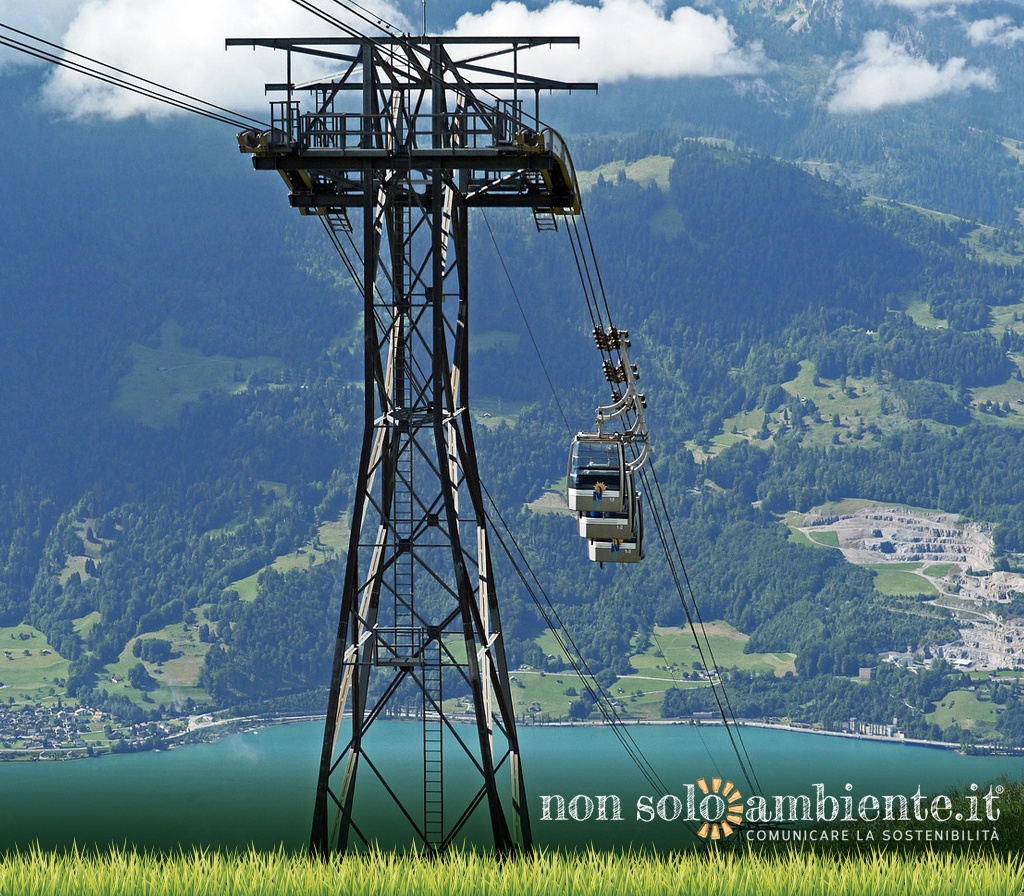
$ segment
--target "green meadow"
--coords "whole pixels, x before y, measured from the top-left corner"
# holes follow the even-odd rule
[[[7,703],[12,697],[15,702],[51,703],[56,701],[56,694],[64,695],[63,686],[55,682],[58,678],[62,683],[68,675],[69,662],[56,653],[41,632],[26,623],[20,625],[0,628],[0,699]]]
[[[649,643],[631,657],[632,674],[621,676],[606,690],[619,716],[626,719],[660,720],[665,693],[670,687],[691,688],[707,686],[702,660],[689,629],[656,626]],[[539,721],[553,720],[567,716],[571,703],[586,692],[585,686],[570,668],[557,672],[524,669],[512,671],[512,694],[516,712]],[[795,654],[760,654],[743,652],[748,636],[721,620],[704,624],[708,642],[704,645],[704,659],[721,669],[737,669],[781,676],[794,671]],[[547,656],[567,660],[553,633],[547,631],[534,640]]]
[[[348,517],[346,513],[340,521],[331,521],[321,524],[313,543],[278,557],[267,567],[283,574],[292,570],[307,568],[331,560],[336,560],[347,548],[349,533]],[[253,574],[229,584],[227,590],[234,590],[242,601],[251,601],[256,598],[258,591],[258,581],[263,569]]]
[[[258,372],[269,378],[281,374],[282,363],[273,357],[238,358],[219,355],[204,355],[199,351],[182,343],[183,329],[173,321],[167,320],[148,344],[133,343],[130,347],[133,368],[118,382],[113,398],[114,407],[141,423],[155,427],[171,426],[177,421],[180,410],[186,404],[199,400],[205,393],[234,392],[244,388],[249,377]]]
[[[749,637],[724,621],[705,622],[704,629],[707,636],[707,645],[702,644],[708,665],[713,662],[718,669],[730,669],[782,676],[788,671],[794,672],[795,655],[790,653],[774,654],[745,653],[744,649]],[[676,681],[684,673],[695,673],[704,665],[689,628],[655,626],[651,643],[643,653],[632,656],[631,661],[639,676]]]
[[[834,531],[811,531],[808,535],[809,540],[816,544],[826,547],[839,548],[838,533]]]
[[[577,177],[581,187],[585,191],[591,189],[597,182],[599,178],[614,182],[621,177],[637,182],[645,186],[655,184],[665,192],[669,188],[669,173],[674,159],[668,156],[650,156],[633,162],[627,163],[621,160],[609,162],[591,170],[585,171],[577,171]]]
[[[957,855],[946,851],[907,852],[892,851],[842,855],[792,850],[779,852],[723,851],[712,848],[702,852],[657,855],[649,853],[539,853],[528,859],[502,860],[480,854],[453,852],[440,859],[372,852],[324,862],[283,852],[230,854],[210,851],[183,852],[177,855],[151,855],[125,849],[90,856],[82,853],[12,852],[0,858],[0,891],[6,896],[238,896],[356,896],[649,896],[903,896],[1007,896],[1021,892],[1024,879],[1020,858],[977,852]]]
[[[977,690],[956,690],[948,693],[937,705],[934,711],[927,715],[928,720],[944,729],[955,722],[964,728],[971,730],[980,735],[995,728],[998,713],[1002,710],[1002,706],[980,698]]]
[[[924,565],[921,563],[910,562],[902,563],[868,564],[864,567],[874,572],[874,586],[880,593],[896,596],[907,596],[926,595],[930,597],[938,596],[938,592],[932,583],[916,572]]]

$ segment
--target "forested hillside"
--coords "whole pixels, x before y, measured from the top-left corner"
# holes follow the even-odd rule
[[[133,717],[205,706],[318,705],[327,680],[360,419],[357,301],[309,221],[292,220],[278,185],[251,174],[222,131],[125,124],[116,135],[75,127],[79,168],[56,164],[65,148],[40,120],[23,111],[20,126],[43,148],[32,177],[11,182],[4,239],[0,500],[0,637],[33,629],[64,662],[42,682],[8,676],[8,701],[71,699]],[[1009,569],[1024,550],[1024,496],[1010,472],[1024,460],[1024,389],[1019,364],[1024,343],[1024,291],[1012,247],[1019,235],[879,199],[731,143],[660,133],[634,138],[581,138],[578,166],[623,171],[593,178],[584,205],[610,303],[632,335],[648,401],[657,470],[702,614],[748,635],[747,654],[795,654],[789,678],[736,673],[736,689],[771,715],[790,715],[811,690],[828,696],[828,716],[892,717],[882,686],[911,694],[906,680],[852,688],[848,680],[888,651],[923,652],[959,638],[948,609],[878,588],[874,572],[790,537],[785,515],[849,497],[909,504],[994,523],[1000,565]],[[473,379],[478,446],[485,483],[567,627],[604,685],[624,687],[656,631],[685,624],[683,606],[655,541],[641,569],[601,569],[585,560],[572,518],[532,502],[560,485],[570,433],[589,426],[606,391],[565,233],[538,232],[530,216],[491,212],[473,225]],[[511,663],[554,673],[564,668],[529,597],[498,553],[503,619]],[[626,175],[626,161],[658,158],[659,176],[644,183]],[[964,683],[940,668],[920,707]],[[1000,691],[1001,730],[1018,737],[1020,710]],[[700,697],[670,695],[664,707],[670,715],[702,706]],[[124,185],[143,181],[139,202],[123,202]],[[913,731],[936,734],[922,717]]]

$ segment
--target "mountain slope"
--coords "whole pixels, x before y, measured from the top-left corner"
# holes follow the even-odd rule
[[[322,638],[338,597],[330,567],[342,546],[361,402],[349,349],[356,313],[351,290],[329,277],[330,259],[289,217],[279,189],[264,194],[238,157],[168,127],[95,136],[77,194],[67,182],[48,185],[49,230],[27,215],[4,224],[4,240],[15,263],[5,272],[3,302],[9,320],[0,504],[0,611],[4,625],[31,622],[70,664],[63,694],[128,713],[216,700],[221,706],[299,696],[323,685],[329,659]],[[875,201],[763,156],[663,135],[658,149],[673,162],[664,188],[596,178],[586,210],[615,317],[634,334],[665,488],[703,606],[741,628],[757,649],[795,653],[801,676],[844,675],[895,646],[927,646],[953,636],[948,616],[878,592],[865,570],[791,542],[773,514],[867,483],[862,452],[874,451],[879,497],[898,498],[897,438],[950,450],[949,480],[969,458],[990,478],[1020,444],[1019,413],[1006,414],[989,456],[968,450],[986,436],[954,434],[938,414],[958,413],[987,424],[970,390],[1017,388],[1006,348],[1018,345],[1019,272],[971,257],[966,226]],[[597,568],[583,559],[571,519],[523,509],[562,475],[567,435],[547,392],[550,375],[571,429],[587,427],[605,391],[569,249],[561,234],[537,233],[529,218],[495,214],[500,261],[484,227],[474,229],[474,396],[506,410],[507,425],[479,426],[481,462],[490,490],[522,540],[580,647],[606,680],[627,674],[645,633],[683,620],[666,564],[653,551],[641,574]],[[505,562],[499,558],[509,659],[544,666],[543,627]],[[923,478],[913,494],[949,512],[993,513],[992,520],[1014,526],[1009,508],[993,500],[968,506],[966,493]],[[875,397],[859,440],[850,424],[831,425],[827,393],[858,391],[864,382]],[[161,687],[133,687],[134,646],[165,639],[176,667],[138,658]],[[132,168],[145,169],[147,188],[127,211],[108,174]],[[25,210],[56,149],[17,187]],[[190,148],[185,169],[158,165],[166,146]],[[607,161],[622,142],[595,139],[588,154]],[[997,312],[1012,333],[1005,344],[988,332]],[[166,403],[166,413],[143,416],[147,401]],[[25,132],[41,134],[43,124],[27,116]],[[545,359],[546,375],[532,354],[535,338]],[[53,700],[42,683],[29,697]],[[203,373],[227,365],[229,377]]]

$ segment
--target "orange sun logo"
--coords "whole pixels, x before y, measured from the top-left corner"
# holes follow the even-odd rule
[[[709,788],[704,778],[697,779],[697,785],[706,796],[700,803],[701,816],[706,819],[698,832],[699,837],[717,840],[733,833],[734,827],[742,823],[743,819],[742,795],[731,781],[724,781],[719,777],[713,777]]]

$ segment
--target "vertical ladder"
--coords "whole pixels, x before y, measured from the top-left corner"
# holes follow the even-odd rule
[[[443,799],[443,724],[440,711],[442,697],[441,688],[441,657],[440,632],[431,630],[424,651],[423,680],[423,745],[424,767],[424,832],[427,848],[433,851],[439,851],[443,848],[444,832]]]
[[[392,513],[392,522],[398,553],[395,558],[393,570],[394,600],[395,654],[400,657],[412,657],[418,647],[415,636],[414,599],[414,568],[415,560],[412,541],[413,527],[413,445],[402,433],[396,465],[396,479]]]
[[[392,529],[395,539],[396,554],[393,568],[394,601],[395,653],[400,657],[411,657],[420,649],[414,633],[415,617],[414,572],[415,560],[413,548],[414,520],[414,427],[412,403],[415,390],[413,381],[412,340],[414,310],[411,305],[408,283],[409,273],[403,264],[398,264],[394,270],[396,347],[395,356],[396,372],[393,397],[397,425],[393,431],[396,442],[395,483],[392,511]],[[397,235],[403,241],[410,239],[410,213],[408,209],[399,210],[395,223]],[[415,714],[417,706],[408,707],[409,715]]]

